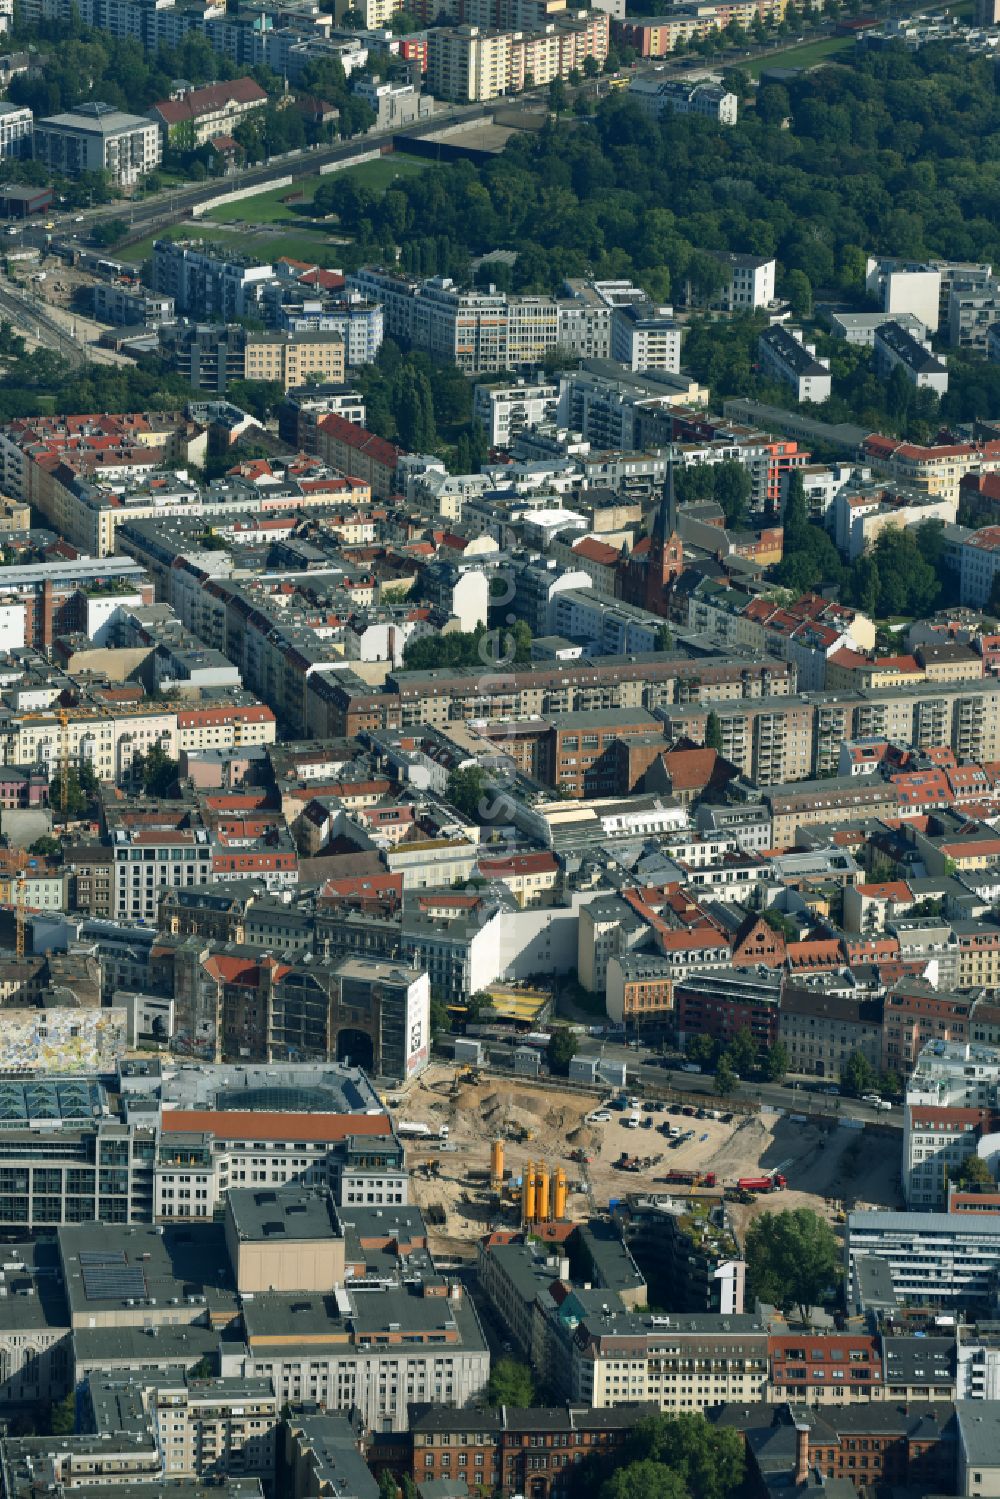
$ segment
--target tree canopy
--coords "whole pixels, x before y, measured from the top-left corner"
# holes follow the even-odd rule
[[[567,1027],[562,1026],[555,1029],[550,1035],[547,1048],[547,1059],[550,1069],[554,1073],[565,1076],[568,1072],[570,1062],[578,1050],[579,1042],[577,1035]]]
[[[819,1303],[827,1289],[838,1280],[840,1272],[839,1244],[830,1225],[811,1209],[799,1208],[780,1212],[763,1212],[753,1219],[747,1231],[745,1253],[754,1294],[763,1301],[774,1304],[786,1312],[797,1307],[803,1321],[808,1321],[811,1308]]]
[[[487,1403],[493,1406],[505,1405],[520,1408],[530,1407],[534,1403],[535,1393],[534,1380],[530,1366],[512,1357],[502,1357],[493,1364],[487,1388]]]
[[[601,1486],[600,1499],[677,1499],[730,1499],[742,1485],[745,1469],[745,1447],[739,1431],[711,1426],[699,1412],[648,1416],[637,1421],[628,1438],[615,1473]]]

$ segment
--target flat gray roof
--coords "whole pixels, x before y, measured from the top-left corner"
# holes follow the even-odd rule
[[[282,1188],[230,1189],[227,1200],[227,1210],[240,1240],[251,1242],[283,1240],[328,1240],[340,1237],[331,1198],[327,1192]]]

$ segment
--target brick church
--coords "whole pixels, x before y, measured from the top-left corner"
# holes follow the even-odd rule
[[[616,595],[626,602],[666,618],[672,585],[684,569],[683,546],[677,531],[677,521],[673,466],[670,462],[651,536],[638,542],[630,554],[624,557],[617,576]]]

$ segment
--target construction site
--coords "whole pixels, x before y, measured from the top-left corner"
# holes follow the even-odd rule
[[[476,1240],[489,1229],[563,1220],[579,1221],[608,1210],[611,1203],[628,1192],[726,1198],[738,1234],[755,1214],[767,1208],[809,1206],[836,1223],[854,1206],[901,1207],[900,1132],[830,1116],[814,1119],[768,1112],[740,1113],[656,1099],[610,1099],[526,1080],[457,1072],[453,1065],[434,1063],[393,1107],[394,1120],[405,1143],[415,1199],[427,1218],[436,1254],[470,1258]]]

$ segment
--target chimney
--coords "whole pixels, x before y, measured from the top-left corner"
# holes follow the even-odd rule
[[[794,1481],[796,1486],[807,1484],[809,1471],[809,1426],[803,1419],[795,1422],[796,1436],[796,1464]]]

